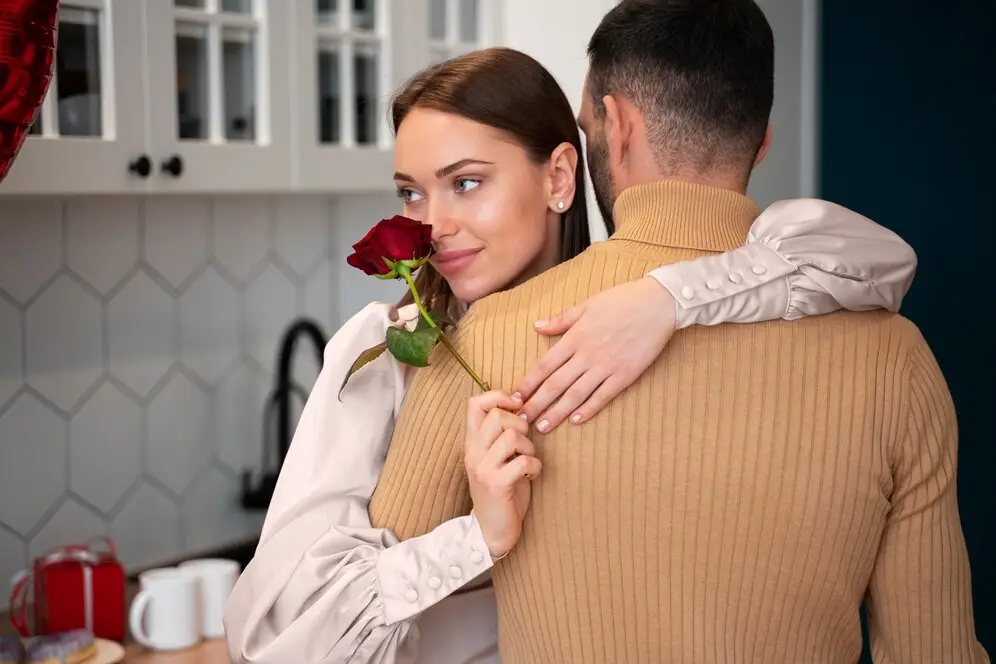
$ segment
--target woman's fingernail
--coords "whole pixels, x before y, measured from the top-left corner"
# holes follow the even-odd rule
[[[521,413],[520,412],[519,417],[525,421],[528,421],[528,415],[525,413]]]
[[[537,429],[541,432],[546,432],[549,427],[549,422],[546,420],[541,420],[537,425]]]
[[[575,424],[577,424],[581,422],[583,418],[581,414],[579,413],[575,413],[570,417],[570,421]]]
[[[511,395],[511,399],[518,402],[521,402],[522,400],[521,394],[517,392],[516,392]]]
[[[548,322],[549,321],[543,320],[539,320],[534,323],[534,327],[537,328],[542,328],[546,326]]]

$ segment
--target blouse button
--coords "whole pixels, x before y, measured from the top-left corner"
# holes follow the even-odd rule
[[[715,291],[719,290],[721,288],[721,284],[719,280],[708,280],[707,285],[708,289]]]
[[[475,564],[480,564],[484,558],[483,554],[479,551],[476,550],[471,553],[470,558],[471,562]]]
[[[693,288],[687,286],[682,289],[681,294],[684,299],[690,300],[695,297],[695,292]]]
[[[761,265],[754,265],[752,268],[752,272],[757,275],[763,275],[767,271],[765,266]]]
[[[431,590],[437,590],[442,586],[441,580],[437,577],[432,577],[428,579],[427,584]]]
[[[409,603],[413,603],[417,601],[419,596],[417,592],[413,589],[409,589],[405,592],[404,597]]]
[[[729,275],[729,281],[735,284],[739,284],[742,282],[743,278],[741,274],[737,272],[731,272]]]
[[[449,569],[450,576],[454,579],[459,579],[462,575],[462,571],[460,567],[453,565]]]

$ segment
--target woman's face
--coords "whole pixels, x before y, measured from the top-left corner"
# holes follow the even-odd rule
[[[453,114],[417,107],[402,122],[396,135],[394,179],[407,216],[431,225],[435,252],[430,262],[448,282],[456,298],[469,303],[524,281],[554,265],[559,260],[559,245],[558,182],[564,179],[552,162],[535,165],[522,147],[497,130]],[[564,198],[564,209],[570,207],[571,198]],[[573,167],[570,190],[573,195]]]

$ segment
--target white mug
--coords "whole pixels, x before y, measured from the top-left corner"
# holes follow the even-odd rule
[[[224,617],[226,604],[240,573],[240,566],[236,561],[224,559],[194,559],[182,563],[178,566],[184,571],[193,575],[198,579],[200,592],[199,611],[202,636],[208,640],[225,636]]]
[[[129,625],[132,635],[141,645],[154,650],[178,650],[191,647],[200,641],[200,634],[197,612],[198,604],[197,579],[179,568],[161,568],[146,571],[139,575],[140,591],[131,605],[129,616]]]

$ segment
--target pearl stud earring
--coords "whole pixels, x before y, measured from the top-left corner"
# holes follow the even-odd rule
[[[558,210],[562,210],[565,208],[565,204],[563,200],[562,199],[557,201],[557,208]]]

